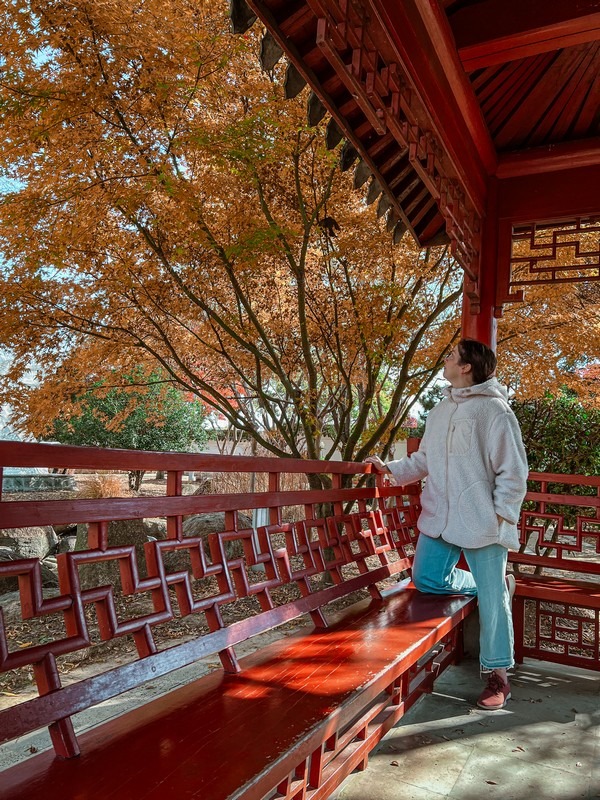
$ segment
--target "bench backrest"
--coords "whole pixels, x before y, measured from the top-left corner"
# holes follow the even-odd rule
[[[48,467],[87,470],[158,470],[166,472],[166,496],[55,500],[1,499],[0,504],[0,529],[11,529],[78,522],[87,526],[88,549],[58,554],[59,591],[50,593],[43,591],[40,564],[36,558],[0,563],[0,578],[17,576],[23,620],[57,614],[64,620],[64,635],[50,641],[16,646],[0,612],[0,671],[32,667],[40,696],[0,712],[0,741],[6,741],[47,724],[57,753],[68,757],[79,752],[69,716],[127,690],[217,652],[225,670],[238,670],[234,646],[250,637],[309,612],[317,626],[327,624],[322,608],[332,601],[366,587],[377,597],[377,584],[410,568],[417,532],[418,488],[389,487],[382,478],[374,478],[363,464],[241,457],[119,451],[6,442],[0,442],[0,467]],[[56,658],[88,647],[97,635],[105,642],[127,634],[133,637],[139,659],[63,688]],[[263,491],[183,495],[183,474],[193,471],[220,477],[232,473],[264,475]],[[144,542],[142,554],[131,544],[110,545],[111,522],[158,517],[166,519],[166,539]],[[191,613],[205,619],[206,632],[197,638],[158,652],[153,630],[166,622],[173,626]],[[184,535],[185,516],[224,513],[224,530],[203,536]],[[81,572],[97,562],[116,562],[121,585],[82,583]],[[118,590],[125,595],[147,595],[152,605],[141,614],[120,620],[116,599]],[[253,616],[228,623],[226,612],[231,603],[250,600],[255,607]],[[285,489],[285,477],[311,475],[310,484],[327,488]],[[243,521],[242,512],[262,509],[267,522],[254,529]],[[168,567],[170,554],[184,555],[188,567]],[[290,507],[296,511],[294,519],[287,518]]]
[[[529,477],[529,488],[522,507],[519,528],[521,546],[518,553],[510,553],[509,558],[518,571],[538,574],[569,573],[591,578],[600,576],[600,477],[530,472]]]
[[[515,572],[519,577],[513,607],[516,655],[518,659],[535,658],[598,671],[600,664],[600,477],[530,473],[529,489],[521,512],[520,525],[521,546],[519,552],[508,554]]]

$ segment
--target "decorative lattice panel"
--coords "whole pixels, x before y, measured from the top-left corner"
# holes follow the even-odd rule
[[[413,549],[415,512],[411,509],[367,510],[364,500],[361,510],[352,513],[259,527],[257,532],[237,526],[237,512],[231,513],[231,529],[208,535],[208,541],[201,537],[184,537],[148,542],[144,547],[141,578],[139,556],[134,546],[108,547],[106,522],[98,526],[99,547],[86,551],[65,553],[59,556],[60,593],[55,597],[44,599],[40,563],[35,558],[0,565],[0,577],[18,576],[24,620],[55,614],[63,615],[65,636],[39,645],[15,646],[6,629],[0,612],[0,669],[4,671],[38,662],[46,655],[60,656],[87,647],[91,641],[90,626],[95,623],[103,641],[130,634],[134,637],[140,658],[157,651],[152,631],[157,626],[194,614],[204,615],[208,629],[215,631],[225,627],[222,610],[229,604],[245,598],[256,598],[261,610],[270,610],[281,604],[272,596],[276,590],[294,583],[299,587],[300,595],[305,597],[322,589],[322,582],[315,580],[327,572],[340,584],[404,557]],[[82,588],[80,569],[99,562],[112,562],[119,568],[120,584]],[[151,604],[151,611],[120,620],[115,595],[119,591],[126,595],[146,594]],[[189,568],[174,568],[167,557],[172,554],[185,555]],[[198,597],[197,583],[202,583],[203,593]]]
[[[600,479],[592,476],[555,476],[531,473],[529,488],[519,522],[520,548],[521,559],[525,564],[528,556],[534,557],[538,569],[568,568],[577,573],[579,566],[583,572],[600,572]]]
[[[517,643],[519,658],[530,657],[597,670],[600,664],[600,610],[584,605],[578,605],[568,602],[552,602],[535,598],[525,598],[521,601],[525,624],[524,628],[523,641]]]
[[[571,283],[600,280],[600,218],[577,218],[550,223],[537,223],[515,226],[512,231],[509,286],[508,291],[509,295],[518,295],[521,287],[553,283]]]
[[[389,137],[394,139],[423,185],[422,198],[411,202],[399,198],[392,192],[386,197],[385,208],[391,208],[393,219],[401,219],[417,228],[427,215],[432,215],[435,203],[444,220],[453,255],[465,270],[467,277],[466,290],[473,296],[473,302],[478,302],[478,278],[481,231],[481,219],[444,149],[436,131],[429,125],[417,93],[411,89],[411,81],[402,64],[395,60],[388,62],[372,37],[373,25],[367,23],[362,5],[354,2],[331,3],[328,15],[318,15],[316,43],[378,137]],[[392,173],[379,172],[374,159],[371,168],[381,186],[391,185]]]
[[[599,634],[600,599],[600,478],[593,476],[569,476],[532,473],[519,525],[521,546],[519,552],[509,554],[513,569],[521,577],[514,602],[515,644],[517,660],[531,657],[594,669],[600,669]]]

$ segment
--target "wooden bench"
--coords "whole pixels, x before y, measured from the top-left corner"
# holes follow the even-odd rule
[[[32,559],[0,565],[0,577],[18,574],[23,619],[57,613],[64,618],[64,638],[11,650],[6,630],[0,626],[0,669],[7,670],[32,665],[40,696],[0,712],[0,741],[7,741],[48,725],[55,751],[43,751],[0,773],[0,799],[7,800],[86,798],[199,798],[203,800],[281,798],[326,798],[354,768],[365,766],[370,751],[387,731],[424,692],[430,691],[437,675],[462,655],[462,623],[475,606],[474,598],[428,596],[417,593],[407,581],[414,551],[418,505],[417,489],[390,487],[379,477],[368,487],[361,464],[109,451],[41,445],[0,445],[0,465],[167,471],[167,497],[0,503],[3,528],[78,521],[88,524],[89,550],[59,555],[60,592],[44,598],[38,562]],[[223,667],[76,737],[71,719],[72,715],[217,652]],[[64,687],[55,659],[88,646],[94,619],[104,641],[127,634],[134,638],[139,659]],[[81,587],[80,570],[96,561],[118,561],[123,593],[150,595],[152,610],[129,620],[118,619],[113,585]],[[220,474],[257,472],[265,475],[265,490],[235,494],[182,496],[182,474],[191,471]],[[139,557],[132,546],[110,546],[109,521],[159,516],[167,520],[167,538],[144,545],[145,576],[138,574]],[[208,631],[197,638],[158,652],[153,633],[155,626],[191,614],[204,615]],[[310,615],[315,627],[268,645],[238,661],[235,645],[305,614]],[[202,538],[182,535],[185,515],[225,513],[225,531],[208,535],[208,555]],[[321,474],[325,489],[286,489],[285,475]],[[267,507],[270,523],[254,531],[240,524],[240,511]],[[256,604],[255,615],[227,624],[227,606],[242,601]],[[166,554],[188,552],[191,568],[168,571]],[[369,596],[331,614],[329,607],[360,590],[368,590]],[[283,589],[295,591],[293,598],[279,596]],[[208,582],[208,594],[196,591]]]
[[[513,605],[516,661],[521,664],[525,657],[546,660],[600,671],[600,476],[575,476],[544,473],[529,473],[530,489],[527,494],[520,519],[521,552],[508,555],[518,582]]]

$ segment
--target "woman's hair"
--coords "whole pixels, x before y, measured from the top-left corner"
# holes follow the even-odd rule
[[[460,360],[462,364],[470,364],[472,368],[472,375],[474,384],[479,384],[484,382],[491,378],[495,371],[497,362],[495,353],[486,345],[478,341],[471,339],[461,339],[457,347]]]

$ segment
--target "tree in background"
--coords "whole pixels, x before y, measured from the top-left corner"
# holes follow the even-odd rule
[[[598,368],[598,355],[600,351],[600,287],[596,284],[577,283],[533,286],[526,289],[526,302],[508,305],[498,327],[498,377],[520,398],[542,399],[548,394],[558,397],[564,389],[574,393],[586,407],[600,407],[600,383],[593,378]]]
[[[186,399],[181,391],[164,381],[164,374],[157,371],[149,375],[139,369],[126,376],[113,375],[115,383],[99,382],[80,396],[72,398],[71,405],[62,409],[52,422],[52,429],[48,437],[64,444],[94,446],[98,447],[166,451],[201,450],[206,440],[203,405],[198,401]],[[129,487],[138,491],[145,471],[137,470],[129,472]]]
[[[579,475],[598,475],[600,471],[600,411],[597,406],[584,406],[571,391],[565,390],[559,395],[524,401],[513,400],[511,404],[520,424],[531,471],[554,474]],[[544,542],[556,541],[563,526],[575,531],[578,525],[577,516],[594,518],[596,510],[593,506],[578,506],[576,510],[557,503],[547,502],[544,507],[549,517],[537,519],[537,525],[545,527]],[[596,497],[597,487],[562,483],[559,479],[546,485],[545,491],[551,494],[570,494]],[[535,491],[542,490],[538,482],[530,480],[529,489]],[[525,508],[536,505],[525,503]]]
[[[547,396],[543,398],[523,401],[513,400],[511,404],[520,424],[530,469],[534,471],[565,474],[596,475],[600,474],[600,410],[592,407],[584,407],[572,393],[565,392],[557,397]]]
[[[33,434],[45,430],[56,408],[104,377],[106,366],[125,373],[136,363],[159,364],[171,380],[226,417],[228,423],[276,455],[317,458],[340,451],[346,460],[362,459],[370,450],[391,448],[416,397],[438,371],[443,355],[456,333],[461,273],[444,248],[420,253],[408,240],[394,246],[389,233],[339,170],[339,154],[327,150],[324,128],[307,128],[303,103],[283,100],[280,80],[267,77],[258,67],[256,33],[240,39],[228,35],[226,5],[146,2],[139,10],[119,0],[96,7],[61,9],[53,3],[38,3],[30,27],[16,36],[14,28],[28,23],[16,14],[3,22],[10,65],[2,122],[13,143],[11,155],[3,154],[5,170],[19,182],[2,199],[0,240],[5,253],[2,338],[16,356],[5,384],[16,418]],[[41,392],[21,394],[16,388],[34,356]]]
[[[421,439],[424,434],[426,421],[429,413],[443,398],[442,390],[443,386],[439,383],[436,383],[422,395],[420,399],[420,403],[421,409],[418,416],[418,425],[413,434]]]
[[[276,455],[328,459],[337,449],[345,460],[361,460],[373,450],[387,456],[417,398],[432,382],[458,333],[462,273],[443,247],[421,253],[405,237],[394,245],[383,219],[353,189],[350,177],[339,169],[340,153],[327,149],[324,126],[306,127],[304,99],[283,100],[281,67],[266,75],[259,70],[257,30],[239,38],[229,35],[226,3],[149,0],[139,7],[117,0],[95,5],[14,0],[0,21],[3,49],[0,126],[7,145],[0,154],[0,168],[11,181],[0,203],[0,246],[5,256],[0,304],[0,340],[15,355],[3,391],[22,427],[37,435],[51,424],[56,407],[66,406],[113,370],[125,375],[141,362],[150,373],[158,364],[169,379],[224,416],[232,427]],[[532,290],[530,302],[509,308],[500,328],[506,371],[522,391],[545,391],[566,380],[557,367],[557,353],[571,357],[578,348],[600,345],[600,329],[589,310],[581,318],[576,337],[569,327],[573,303],[557,303],[558,288]],[[41,392],[22,392],[21,380],[34,359]]]

